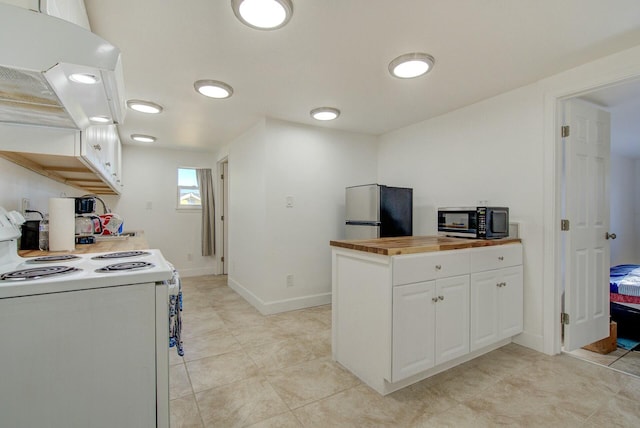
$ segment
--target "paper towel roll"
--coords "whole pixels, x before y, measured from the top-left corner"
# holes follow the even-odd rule
[[[75,248],[75,200],[72,198],[49,198],[49,251],[73,251]]]

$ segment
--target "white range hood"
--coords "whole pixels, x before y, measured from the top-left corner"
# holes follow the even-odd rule
[[[61,19],[0,2],[0,122],[59,127],[84,130],[91,124],[89,117],[100,116],[107,118],[113,123],[123,123],[125,110],[123,74],[120,50],[86,29]],[[84,84],[71,81],[68,77],[75,73],[89,74],[97,77],[98,82],[94,84]]]

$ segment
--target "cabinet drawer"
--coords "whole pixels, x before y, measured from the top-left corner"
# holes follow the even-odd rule
[[[470,273],[470,261],[469,250],[454,250],[432,253],[427,253],[393,256],[393,285],[400,285],[454,276],[466,274]]]
[[[522,244],[510,244],[506,245],[500,245],[489,247],[470,249],[471,259],[471,272],[477,272],[518,265],[522,264]]]

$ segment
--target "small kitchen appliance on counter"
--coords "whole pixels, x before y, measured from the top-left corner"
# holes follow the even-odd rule
[[[16,212],[8,212],[0,206],[0,362],[0,411],[2,426],[55,427],[86,426],[87,421],[108,421],[109,426],[134,427],[140,426],[169,427],[169,324],[170,282],[175,280],[174,271],[158,249],[110,253],[76,254],[65,253],[33,258],[21,258],[17,252],[17,241],[20,237],[19,225],[25,220]]]
[[[346,187],[346,239],[369,239],[385,237],[412,236],[413,203],[413,192],[411,188],[392,187],[375,184]]]
[[[438,208],[438,234],[441,236],[446,236],[479,239],[494,239],[505,238],[509,236],[509,208],[505,207],[491,207],[484,206],[480,207],[472,207]]]

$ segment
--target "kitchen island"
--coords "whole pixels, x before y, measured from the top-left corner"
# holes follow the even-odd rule
[[[103,252],[130,251],[150,249],[143,231],[135,231],[133,232],[126,232],[121,236],[108,235],[102,236],[96,235],[97,241],[93,244],[76,244],[74,251],[51,251],[29,250],[19,250],[18,253],[21,257],[40,257],[44,256],[70,253],[77,254],[85,254]]]
[[[522,245],[519,239],[480,240],[430,236],[348,241],[332,241],[332,357],[381,394],[387,394],[508,344],[523,329],[523,284]]]

